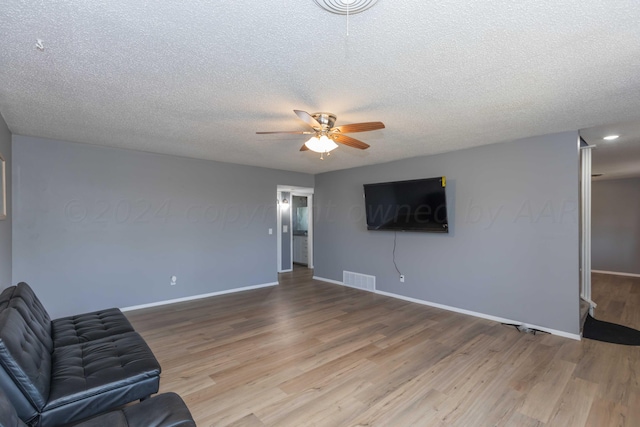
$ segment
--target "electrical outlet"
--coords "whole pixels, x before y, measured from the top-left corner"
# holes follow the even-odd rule
[[[405,277],[404,275],[400,275],[400,282],[404,283],[405,281]]]
[[[171,276],[171,278],[170,285],[173,286],[177,285],[177,278],[174,274],[174,276]]]

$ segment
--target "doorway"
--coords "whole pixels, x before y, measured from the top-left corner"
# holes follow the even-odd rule
[[[277,193],[278,206],[277,213],[277,273],[292,272],[295,264],[297,268],[313,269],[313,188],[284,186],[277,186]]]

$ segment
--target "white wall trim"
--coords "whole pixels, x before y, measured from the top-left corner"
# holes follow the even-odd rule
[[[591,230],[592,206],[592,190],[591,186],[592,182],[592,151],[596,145],[581,147],[581,140],[579,137],[576,144],[579,147],[581,168],[580,191],[581,191],[580,206],[581,229],[580,234],[580,296],[587,301],[592,301],[592,285],[591,280],[592,258],[592,248],[591,244],[592,236]],[[589,313],[593,315],[594,306],[590,306]]]
[[[390,297],[437,308],[485,319],[501,323],[521,324],[527,327],[550,333],[559,336],[576,340],[581,340],[581,336],[578,334],[574,334],[563,331],[553,329],[531,324],[526,324],[522,322],[468,310],[427,301],[383,291],[377,290],[374,293]],[[313,276],[313,279],[339,285],[346,286],[342,282],[317,276]],[[355,289],[364,290],[359,288],[353,288]]]
[[[521,324],[530,328],[536,329],[556,335],[577,340],[580,340],[580,335],[531,324],[526,324],[520,321],[500,317],[477,312],[446,305],[431,302],[382,291],[377,290],[376,293],[383,295],[416,303],[446,310],[485,319],[501,323]]]
[[[277,191],[276,213],[276,223],[277,221],[276,230],[276,235],[277,257],[277,266],[276,270],[278,273],[282,272],[282,238],[281,213],[280,200],[282,200],[282,195],[280,191]]]
[[[121,308],[122,312],[132,311],[141,309],[154,307],[189,301],[211,297],[221,295],[240,292],[267,287],[279,285],[278,281],[264,284],[255,285],[244,287],[225,290],[204,294],[190,296],[168,300],[161,301],[145,304]]]
[[[622,276],[635,277],[640,277],[640,274],[632,273],[617,272],[609,271],[595,270],[591,270],[592,273],[596,273],[614,275]]]
[[[284,273],[291,272],[294,270],[292,269],[287,269],[279,271],[280,273]]]
[[[339,285],[347,287],[349,287],[342,282],[340,281],[329,279],[318,276],[313,276],[313,279],[316,280],[325,282]]]

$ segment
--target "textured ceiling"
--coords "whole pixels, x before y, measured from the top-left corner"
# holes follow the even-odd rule
[[[346,17],[325,12],[311,0],[269,0],[254,2],[193,0],[189,1],[138,2],[129,0],[98,2],[63,0],[45,2],[4,0],[0,13],[0,111],[13,133],[314,173],[448,151],[530,136],[638,119],[640,115],[640,10],[637,0],[492,1],[444,0],[428,2],[421,0],[380,0],[371,10],[349,17],[349,36]],[[255,135],[255,131],[306,129],[291,110],[330,111],[338,116],[337,125],[365,121],[384,121],[387,129],[356,135],[372,147],[364,152],[343,146],[322,162],[314,152],[298,152],[304,136]],[[44,51],[36,49],[36,39],[43,39]]]

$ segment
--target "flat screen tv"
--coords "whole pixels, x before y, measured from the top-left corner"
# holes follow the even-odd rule
[[[373,230],[418,231],[448,233],[448,222],[446,200],[446,177],[436,177],[425,179],[369,184],[365,184],[364,188],[367,228]]]

